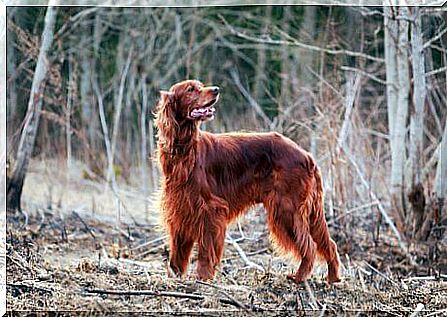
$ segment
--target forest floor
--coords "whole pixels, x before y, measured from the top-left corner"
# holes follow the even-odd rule
[[[33,202],[35,209],[29,208],[25,213],[7,214],[7,310],[42,311],[76,311],[112,314],[119,312],[155,315],[162,313],[181,315],[207,314],[212,315],[228,314],[233,315],[336,315],[342,312],[352,315],[380,312],[395,316],[408,316],[419,310],[422,316],[447,316],[447,240],[438,242],[436,260],[428,260],[428,246],[411,246],[408,254],[401,251],[393,237],[382,227],[379,239],[373,239],[369,225],[359,225],[358,219],[353,219],[351,224],[330,228],[338,244],[342,263],[343,282],[329,286],[325,281],[325,264],[318,265],[308,282],[298,285],[286,279],[286,275],[297,268],[297,264],[277,255],[271,245],[261,209],[253,210],[230,229],[222,262],[214,280],[203,282],[193,279],[197,255],[194,251],[187,276],[181,279],[167,276],[166,270],[168,253],[165,235],[154,225],[148,225],[135,219],[121,223],[119,230],[113,218],[90,212],[68,208],[63,212],[42,202]],[[409,256],[417,263],[410,265]]]

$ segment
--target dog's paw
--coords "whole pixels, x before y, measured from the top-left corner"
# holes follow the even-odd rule
[[[287,279],[292,281],[297,284],[302,284],[306,280],[305,278],[301,278],[299,277],[295,274],[288,274],[287,277]]]

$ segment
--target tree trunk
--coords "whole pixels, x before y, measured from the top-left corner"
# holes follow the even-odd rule
[[[253,90],[253,97],[258,103],[262,105],[262,100],[264,96],[266,77],[266,57],[267,59],[266,50],[266,45],[262,43],[257,51],[257,65],[256,69],[254,85]],[[263,21],[263,25],[262,30],[263,34],[268,34],[268,28],[271,22],[271,18],[272,6],[265,6],[265,15]],[[255,111],[252,111],[254,119],[256,116]]]
[[[298,65],[298,71],[297,75],[300,82],[298,83],[293,83],[293,87],[297,87],[297,84],[308,87],[312,87],[315,80],[315,76],[309,71],[308,66],[312,69],[314,68],[315,54],[308,50],[296,49],[295,60],[296,60],[295,64]],[[314,41],[316,30],[316,20],[317,6],[304,6],[304,19],[302,24],[300,27],[300,38],[307,38],[310,44]]]
[[[407,48],[408,42],[408,21],[394,19],[398,14],[397,10],[404,10],[404,8],[388,7],[384,7],[385,18],[384,22],[385,26],[385,56],[387,87],[387,102],[391,155],[391,201],[393,209],[395,213],[395,219],[397,226],[401,232],[405,231],[404,179],[404,165],[406,158],[405,138],[406,132],[406,123],[408,110],[409,77]]]
[[[34,147],[42,104],[42,96],[44,88],[44,82],[47,71],[49,67],[47,55],[53,41],[54,31],[57,13],[57,8],[53,6],[49,6],[46,12],[45,21],[40,50],[33,79],[28,106],[23,129],[21,135],[17,153],[16,163],[9,183],[7,187],[7,208],[11,210],[16,210],[21,208],[21,197],[24,181],[28,167],[29,161]]]
[[[406,149],[406,142],[408,111],[410,84],[408,51],[409,45],[408,33],[409,23],[403,19],[398,20],[399,28],[397,57],[398,79],[398,102],[395,120],[394,136],[395,140],[395,170],[394,170],[396,178],[392,179],[392,184],[395,204],[404,219],[405,234],[409,234],[408,230],[409,222],[405,192],[405,186],[406,182],[405,175]],[[408,7],[399,7],[400,16],[409,16],[408,11]]]
[[[96,136],[95,132],[97,129],[97,113],[93,105],[91,85],[91,73],[92,57],[88,53],[88,49],[80,50],[79,56],[81,69],[80,80],[80,99],[83,127],[87,128],[88,141],[91,148],[96,148]],[[84,33],[81,40],[84,47],[87,47],[89,39],[91,35],[87,33]],[[84,160],[89,165],[90,155],[87,145],[84,149]],[[88,32],[85,29],[84,32]]]
[[[73,97],[73,91],[75,87],[73,83],[73,70],[72,68],[73,58],[70,54],[68,65],[68,75],[69,79],[68,80],[67,99],[65,113],[66,119],[66,159],[68,176],[70,173],[72,157],[72,148],[71,133],[72,135],[71,126],[71,120]]]
[[[436,172],[435,185],[435,194],[437,201],[437,206],[438,214],[435,218],[439,224],[442,219],[447,219],[445,215],[446,210],[443,209],[445,203],[445,199],[447,195],[447,117],[446,120],[443,134],[440,147],[438,163]]]
[[[113,130],[111,141],[111,152],[112,166],[113,168],[113,164],[116,150],[118,133],[120,130],[120,123],[122,108],[125,83],[130,66],[132,59],[133,46],[131,46],[129,51],[127,60],[122,72],[120,79],[119,89],[117,98],[115,106],[115,112]],[[111,179],[110,172],[114,172],[112,168],[112,170],[108,169],[107,178],[108,183]]]
[[[408,196],[412,207],[413,227],[412,232],[415,237],[421,228],[424,221],[425,200],[424,189],[422,184],[421,173],[423,165],[423,136],[424,114],[424,109],[426,94],[425,67],[422,30],[421,27],[421,17],[420,8],[414,7],[414,21],[411,32],[412,60],[413,83],[414,87],[413,92],[413,102],[414,108],[411,113],[410,134],[410,152],[411,188]]]
[[[290,50],[289,46],[285,45],[281,48],[281,88],[280,99],[278,105],[278,122],[277,126],[280,133],[283,129],[284,114],[288,106],[290,106]],[[290,30],[291,12],[291,7],[286,5],[283,9],[282,30],[283,28],[284,33],[288,34]]]
[[[148,99],[146,83],[146,75],[142,73],[141,78],[142,100],[142,108],[140,120],[141,120],[141,174],[143,186],[143,193],[144,197],[145,207],[144,211],[146,216],[146,220],[149,221],[149,211],[147,197],[148,199],[148,181],[147,158],[148,158],[147,151],[147,134],[146,129],[147,125],[146,121],[146,117],[148,106]]]

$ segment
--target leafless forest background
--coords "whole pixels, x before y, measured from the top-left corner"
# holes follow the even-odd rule
[[[34,296],[46,296],[58,287],[38,285],[35,270],[45,258],[45,269],[55,282],[54,267],[69,265],[79,273],[95,275],[92,285],[98,287],[98,274],[111,274],[92,259],[98,254],[126,272],[125,266],[152,263],[160,273],[163,268],[163,235],[154,229],[158,215],[155,204],[160,174],[155,159],[156,132],[152,112],[161,91],[167,89],[175,82],[189,78],[220,86],[222,93],[215,120],[201,126],[208,131],[279,131],[313,153],[323,173],[326,215],[344,262],[349,289],[364,293],[353,301],[341,290],[345,302],[340,308],[328,289],[322,293],[320,283],[311,285],[318,294],[305,287],[308,306],[301,304],[301,308],[324,309],[362,308],[385,309],[413,309],[421,303],[430,309],[445,308],[447,269],[446,237],[447,213],[447,14],[446,8],[420,7],[241,6],[237,7],[176,8],[7,7],[7,150],[8,262],[14,269],[9,271],[8,298],[17,310],[32,304]],[[265,267],[272,257],[261,210],[256,210],[235,225],[226,246],[249,272],[266,271]],[[379,292],[396,293],[399,278],[406,277],[406,291],[410,292],[424,283],[424,298],[404,305],[406,295],[398,296],[375,306],[381,299],[364,284],[362,273],[371,277],[371,283],[387,284]],[[270,308],[256,303],[249,308],[244,293],[226,289],[224,298],[239,309]],[[38,251],[32,260],[24,255],[26,250],[60,244],[59,257]],[[181,288],[182,283],[151,276],[170,290]],[[143,301],[142,308],[190,307],[168,302],[159,306]],[[284,288],[285,281],[274,279],[261,285],[268,289]],[[59,298],[41,307],[65,307],[70,300]],[[237,285],[242,277],[233,271],[217,278],[232,277]],[[290,309],[283,294],[277,298],[280,309]],[[97,307],[127,308],[106,301]],[[221,299],[207,307],[218,309],[226,303]],[[22,270],[31,276],[26,284],[20,277]],[[224,260],[222,272],[236,264]],[[281,262],[274,262],[278,271],[283,271]],[[247,272],[249,281],[259,279]],[[142,288],[133,279],[130,286]],[[191,300],[206,300],[208,295]],[[118,261],[124,258],[133,263]]]

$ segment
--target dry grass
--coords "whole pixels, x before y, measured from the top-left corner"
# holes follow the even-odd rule
[[[70,176],[73,182],[63,188],[64,173],[61,167],[58,175],[54,168],[44,169],[45,165],[33,164],[25,188],[26,214],[8,215],[7,238],[7,301],[9,310],[68,310],[106,312],[131,312],[202,313],[216,315],[231,311],[243,315],[288,315],[303,313],[334,315],[344,312],[354,315],[360,312],[382,311],[392,315],[409,315],[423,304],[423,315],[447,315],[447,250],[445,238],[438,246],[438,256],[434,261],[428,259],[428,246],[420,245],[411,247],[410,254],[419,265],[414,267],[408,263],[408,255],[402,253],[393,237],[382,227],[379,239],[374,240],[372,233],[374,224],[363,215],[353,213],[344,218],[342,223],[334,222],[330,230],[338,243],[343,265],[343,282],[337,285],[328,285],[324,280],[326,267],[320,264],[307,284],[297,285],[286,279],[286,274],[297,268],[297,264],[277,256],[270,244],[262,210],[253,210],[230,229],[230,234],[251,262],[244,261],[232,243],[226,243],[224,259],[214,280],[204,283],[194,280],[195,254],[193,255],[188,275],[184,279],[168,278],[166,272],[168,252],[165,238],[154,224],[138,225],[124,213],[120,229],[116,227],[112,192],[101,196],[102,185],[77,178],[74,169]],[[133,218],[140,220],[145,218],[142,200],[132,200],[132,195],[142,195],[136,190],[121,184],[122,195],[134,212]],[[90,210],[91,197],[95,197],[97,209],[94,213]],[[54,188],[51,200],[47,195],[49,186]],[[135,293],[105,294],[111,291]]]
[[[56,209],[64,213],[69,213],[73,210],[83,213],[88,213],[108,219],[115,218],[117,206],[116,198],[110,186],[106,186],[105,182],[101,182],[93,181],[85,177],[87,166],[79,161],[73,161],[69,171],[64,164],[56,160],[50,159],[48,160],[33,160],[30,164],[29,171],[25,180],[23,191],[23,206],[25,210],[31,210],[43,207]],[[147,215],[145,211],[145,201],[150,204],[149,198],[145,198],[141,188],[141,177],[138,170],[133,171],[132,185],[129,185],[123,181],[119,182],[119,188],[118,193],[121,204],[121,221],[126,222],[134,220],[138,222],[144,222]]]

